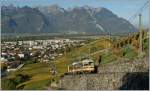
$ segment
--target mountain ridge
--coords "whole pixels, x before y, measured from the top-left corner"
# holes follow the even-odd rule
[[[125,33],[134,32],[137,30],[136,29],[131,23],[124,19],[119,17],[116,15],[111,11],[103,7],[96,8],[88,6],[76,7],[70,9],[66,9],[62,8],[57,5],[52,5],[50,6],[45,6],[32,8],[28,6],[21,7],[7,6],[2,6],[1,10],[2,12],[2,33],[61,33],[80,34],[80,33],[87,34],[104,34],[113,33],[111,34],[118,33]]]

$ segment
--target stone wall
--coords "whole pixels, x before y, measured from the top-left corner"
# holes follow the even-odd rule
[[[110,73],[107,73],[103,74],[92,74],[84,75],[64,76],[66,77],[62,79],[61,82],[62,83],[64,84],[61,84],[61,88],[68,89],[72,90],[71,89],[77,90],[81,89],[79,90],[84,90],[88,89],[89,90],[104,89],[117,89],[117,85],[118,86],[122,85],[119,83],[122,81],[120,81],[123,75],[126,75],[123,73],[118,73],[114,74]]]
[[[98,74],[89,74],[71,75],[66,75],[60,80],[60,84],[59,84],[61,89],[78,90],[101,90],[108,89],[106,90],[119,89],[148,89],[148,86],[150,85],[147,85],[149,80],[148,71],[148,59],[146,58],[142,59],[144,60],[138,59],[139,60],[121,61],[117,61],[113,63],[110,63],[106,65],[100,65],[100,67],[98,69]],[[146,85],[141,85],[141,84],[145,84]]]
[[[103,65],[100,65],[98,68],[98,73],[102,73],[115,72],[145,72],[149,67],[149,62],[148,58],[143,58],[145,59],[141,59],[129,60],[125,60],[121,59],[123,60],[114,61],[114,62]]]

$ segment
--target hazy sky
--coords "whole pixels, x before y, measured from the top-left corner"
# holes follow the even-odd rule
[[[1,4],[4,5],[8,5],[12,4],[16,6],[23,6],[27,5],[33,7],[41,5],[41,6],[57,4],[62,7],[65,8],[71,7],[82,6],[86,5],[94,7],[103,7],[107,8],[120,17],[122,17],[128,20],[131,16],[132,16],[143,6],[146,1],[149,1],[147,0],[1,0]],[[144,25],[148,25],[149,21],[149,11],[148,9],[150,8],[145,9],[142,13],[143,19],[143,23]],[[138,17],[134,18],[133,17],[130,21],[133,25],[138,24]]]

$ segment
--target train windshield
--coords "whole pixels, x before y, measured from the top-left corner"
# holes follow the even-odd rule
[[[84,66],[87,66],[92,65],[90,66],[94,65],[94,61],[90,59],[87,59],[82,61]]]

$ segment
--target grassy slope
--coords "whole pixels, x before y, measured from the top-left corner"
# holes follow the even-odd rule
[[[57,76],[59,76],[65,73],[66,71],[67,73],[67,69],[68,65],[72,63],[73,61],[78,60],[79,56],[84,56],[90,52],[91,53],[95,52],[96,51],[101,50],[105,48],[108,48],[109,47],[109,43],[111,44],[109,40],[105,39],[101,39],[97,40],[86,45],[81,47],[82,48],[77,48],[70,52],[66,54],[67,55],[62,57],[62,58],[57,59],[55,63],[54,64],[56,65],[58,73]],[[100,53],[96,54],[92,56],[89,56],[95,61],[97,61],[99,57]],[[60,78],[58,77],[55,79],[57,80]],[[91,49],[90,51],[88,50]]]
[[[111,62],[117,59],[116,55],[114,55],[110,52],[102,55],[102,59],[101,64],[105,64],[109,62]]]
[[[96,51],[99,50],[110,47],[107,45],[111,42],[109,40],[105,39],[99,39],[99,40],[92,42],[80,48],[74,50],[69,53],[65,56],[61,58],[57,59],[57,62],[55,62],[57,69],[59,73],[58,75],[62,75],[63,73],[67,72],[67,66],[71,63],[76,59],[76,57],[80,56],[84,56],[84,55],[89,53],[89,50],[87,49],[91,49],[90,53],[91,51],[91,53]],[[99,55],[102,55],[102,61],[101,63],[103,64],[114,61],[115,59],[116,61],[118,56],[119,57],[118,55],[112,53],[112,51],[107,52],[109,53],[99,53],[92,56],[90,56],[93,60],[98,61]],[[137,49],[132,48],[134,47],[127,46],[125,47],[124,47],[120,49],[120,53],[123,52],[125,52],[125,56],[124,54],[123,58],[127,58],[130,59],[136,57],[137,57],[138,53],[137,54]],[[145,43],[147,47],[148,43],[146,43],[148,42],[144,43],[145,46]]]
[[[13,77],[17,74],[27,74],[31,76],[32,77],[31,80],[28,81],[20,84],[16,87],[20,87],[24,85],[24,89],[43,89],[43,86],[46,86],[49,82],[51,77],[50,77],[51,75],[50,74],[49,65],[45,63],[37,63],[33,64],[28,64],[24,66],[24,67],[17,71],[13,73],[12,72],[10,77]]]

